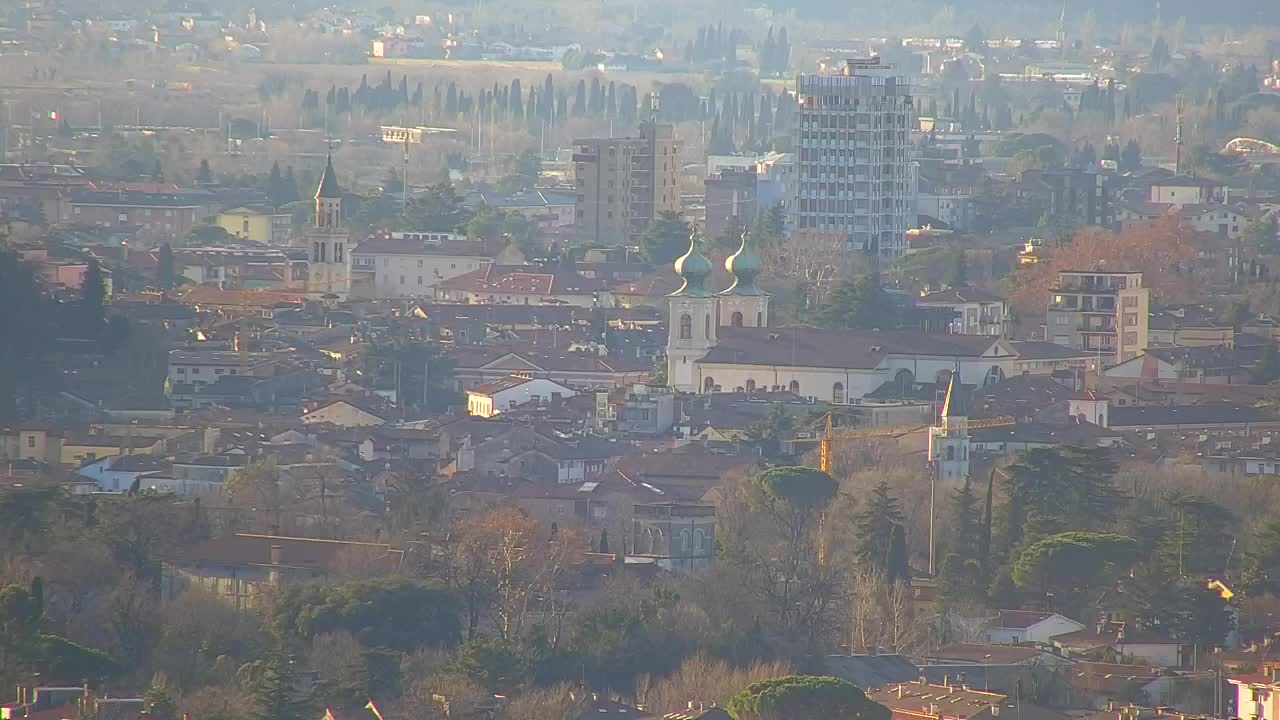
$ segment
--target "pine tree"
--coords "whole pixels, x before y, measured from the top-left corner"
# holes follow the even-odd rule
[[[213,182],[213,178],[209,163],[207,159],[202,159],[199,166],[196,177],[196,184],[203,186],[211,185]]]
[[[101,336],[105,323],[105,312],[106,290],[104,274],[98,260],[91,257],[87,264],[87,268],[82,280],[78,311],[81,327],[82,337],[86,339],[97,339]]]
[[[941,593],[948,601],[964,603],[979,602],[983,599],[986,586],[986,559],[981,552],[984,527],[979,513],[977,498],[967,481],[963,486],[953,492],[949,526],[948,551],[945,555],[940,570]]]
[[[157,251],[156,285],[163,290],[173,289],[176,279],[175,261],[172,249],[169,243],[163,243]]]
[[[856,517],[857,553],[865,567],[879,572],[891,583],[910,581],[910,572],[905,550],[904,517],[897,500],[890,493],[887,481],[882,480],[874,489],[864,508]]]
[[[254,664],[255,675],[251,687],[251,693],[257,709],[251,716],[255,720],[307,720],[310,715],[310,698],[300,694],[294,659],[279,649],[275,649],[264,659]]]
[[[573,105],[571,111],[572,117],[584,117],[587,112],[587,93],[585,79],[579,79],[576,89]]]

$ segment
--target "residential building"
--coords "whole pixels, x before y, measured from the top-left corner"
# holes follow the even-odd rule
[[[73,222],[68,201],[72,194],[78,191],[92,189],[93,181],[83,168],[71,165],[44,163],[0,164],[0,214],[38,205],[42,210],[46,221],[52,224],[62,224]],[[0,143],[4,137],[9,128],[0,128]]]
[[[215,383],[221,376],[235,376],[266,377],[275,373],[276,358],[270,353],[254,352],[173,350],[169,353],[167,382],[172,385],[182,383],[198,386]]]
[[[1145,381],[1170,381],[1183,383],[1248,384],[1252,368],[1262,358],[1263,350],[1256,347],[1192,346],[1149,348],[1143,353],[1129,360],[1105,369],[1104,374],[1107,378],[1124,379],[1139,379]]]
[[[301,416],[302,423],[317,424],[323,423],[345,428],[378,426],[386,424],[390,418],[388,412],[369,403],[353,399],[339,399],[324,403],[321,403]]]
[[[386,573],[396,573],[403,562],[405,551],[383,544],[240,533],[233,536],[213,539],[198,545],[177,550],[164,562],[161,588],[163,601],[172,601],[189,587],[200,587],[238,609],[247,610],[257,607],[263,596],[288,583],[309,581],[342,571],[345,567],[359,566]]]
[[[916,224],[916,184],[910,136],[915,114],[910,85],[905,77],[894,74],[894,66],[882,64],[877,56],[867,60],[847,60],[843,74],[802,74],[797,78],[798,116],[796,125],[798,156],[798,178],[795,228],[845,234],[849,248],[889,259],[905,253],[906,231]]]
[[[425,241],[410,237],[393,237],[372,237],[351,250],[351,290],[353,295],[363,298],[378,299],[392,299],[431,296],[436,283],[486,268],[494,262],[496,253],[486,248],[486,243],[461,239]]]
[[[346,251],[349,235],[341,226],[341,191],[338,185],[336,173],[330,154],[320,180],[315,197],[315,216],[314,225],[307,233],[306,238],[309,250],[306,294],[313,299],[336,298],[345,300],[350,288],[350,270]]]
[[[1051,288],[1046,320],[1046,339],[1055,344],[1095,353],[1103,364],[1114,364],[1134,358],[1149,346],[1149,289],[1144,287],[1142,273],[1094,270],[1068,270],[1060,272],[1057,280]]]
[[[1159,205],[1179,207],[1190,205],[1222,204],[1227,201],[1226,190],[1222,185],[1206,180],[1185,175],[1176,175],[1171,177],[1155,180],[1150,186],[1148,202]]]
[[[617,432],[640,435],[659,435],[668,432],[674,426],[676,400],[675,395],[667,388],[638,384],[629,390],[617,410],[615,419]]]
[[[733,168],[727,167],[704,179],[705,197],[705,216],[703,232],[704,237],[719,241],[728,229],[735,226],[741,228],[750,227],[757,213],[756,169],[753,165],[747,168]]]
[[[240,206],[218,213],[215,219],[215,224],[222,228],[229,234],[243,241],[283,246],[288,244],[291,230],[292,218],[290,213],[279,212],[268,206]]]
[[[918,307],[949,309],[955,315],[947,330],[954,334],[1003,336],[1008,330],[1008,306],[1005,300],[999,296],[976,288],[963,287],[941,290],[923,294],[915,301]]]
[[[988,642],[995,644],[1048,643],[1054,636],[1085,629],[1083,624],[1059,614],[1045,611],[1015,610],[999,610],[987,631]]]
[[[649,121],[641,124],[639,137],[576,139],[573,157],[576,189],[575,222],[580,239],[587,244],[635,245],[653,219],[663,212],[680,211],[678,143],[671,125]]]
[[[669,571],[687,573],[702,571],[710,567],[715,555],[716,508],[712,505],[666,502],[637,505],[632,510],[631,544],[633,555],[653,558],[659,567]]]
[[[0,429],[0,461],[8,462],[17,461],[36,461],[51,465],[58,464],[61,460],[62,433],[43,426],[31,425]]]
[[[543,231],[549,233],[575,225],[576,192],[571,188],[538,188],[531,191],[508,194],[485,192],[478,193],[476,197],[481,204],[510,213],[516,213],[531,221]]]
[[[1073,632],[1055,636],[1052,640],[1052,644],[1070,656],[1082,656],[1095,657],[1098,651],[1106,651],[1118,656],[1128,657],[1139,663],[1168,668],[1183,667],[1191,662],[1193,654],[1190,644],[1126,627],[1124,622],[1100,622],[1094,627],[1089,627]]]
[[[499,265],[490,263],[466,273],[437,281],[433,289],[436,301],[474,304],[567,305],[588,308],[612,306],[612,298],[606,283],[598,279],[584,277],[571,270],[562,269],[558,266],[546,267]]]
[[[203,215],[206,197],[188,193],[124,191],[81,190],[72,193],[69,200],[71,222],[109,227],[131,226],[139,228],[138,235],[154,241],[172,240],[184,236]]]
[[[1280,668],[1273,663],[1268,663],[1259,671],[1232,676],[1227,678],[1235,693],[1235,715],[1243,720],[1280,720]]]
[[[573,397],[578,393],[568,387],[544,378],[534,378],[531,373],[525,372],[515,374],[500,380],[471,387],[466,390],[468,414],[488,418],[528,402],[546,402]]]
[[[1117,229],[1117,218],[1114,198],[1109,176],[1094,171],[1077,169],[1029,170],[1023,173],[1021,181],[1023,193],[1044,197],[1047,201],[1046,213],[1057,223],[1069,227],[1094,226]]]
[[[1009,714],[1002,712],[1007,704],[1012,704],[1009,694],[978,690],[956,683],[933,684],[918,680],[911,682],[889,685],[868,693],[868,698],[888,708],[893,720],[921,720],[927,718],[934,720],[993,720]],[[1065,720],[1065,715],[1021,699],[1016,706],[1016,715],[1025,720]]]

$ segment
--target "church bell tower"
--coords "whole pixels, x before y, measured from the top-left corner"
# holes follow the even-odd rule
[[[315,219],[313,227],[307,234],[308,248],[308,265],[307,296],[317,299],[335,296],[340,300],[346,299],[350,286],[349,260],[347,254],[349,234],[342,229],[341,219],[341,194],[330,152],[315,195]]]

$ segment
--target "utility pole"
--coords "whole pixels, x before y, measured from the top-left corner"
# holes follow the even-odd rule
[[[1175,174],[1181,174],[1182,170],[1183,125],[1183,117],[1184,105],[1183,96],[1179,94],[1176,100],[1176,111],[1175,146]]]
[[[410,131],[406,126],[405,131],[403,147],[402,197],[402,214],[407,216],[409,188],[409,153]]]

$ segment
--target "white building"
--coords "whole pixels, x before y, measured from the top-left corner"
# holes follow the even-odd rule
[[[1003,336],[1007,330],[1008,316],[1008,305],[1002,297],[974,288],[951,288],[922,295],[916,302],[917,306],[951,309],[956,315],[950,326],[950,331],[956,334]]]
[[[895,258],[906,252],[905,232],[916,224],[916,180],[910,136],[915,114],[910,86],[906,78],[895,74],[893,66],[881,64],[878,57],[867,60],[848,60],[843,74],[801,74],[797,81],[799,116],[796,125],[798,156],[798,181],[795,214],[796,229],[846,233],[850,250],[879,253],[884,258]]]
[[[1023,610],[998,610],[996,618],[988,629],[988,643],[997,644],[1048,643],[1053,637],[1085,629],[1083,624],[1054,612]]]
[[[483,242],[470,241],[451,236],[446,239],[424,240],[405,233],[402,237],[372,238],[360,244],[351,252],[352,292],[361,297],[376,299],[387,299],[431,296],[435,285],[439,282],[485,268],[496,260],[494,254],[487,252]]]
[[[466,390],[469,415],[488,418],[531,401],[547,402],[574,397],[577,393],[573,389],[544,378],[534,378],[526,374],[517,374],[496,381],[475,386]]]

